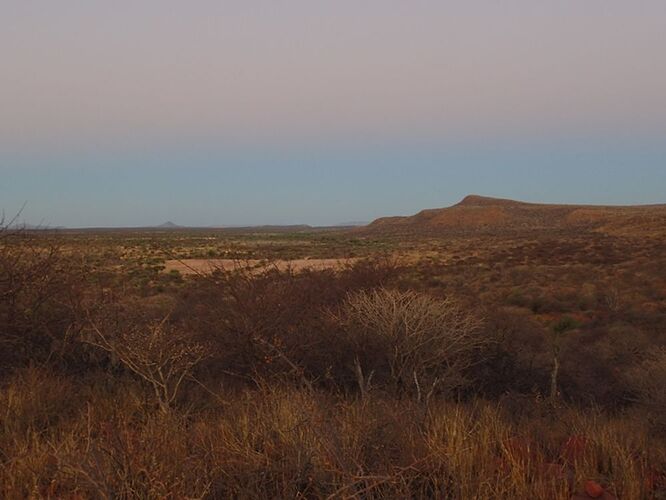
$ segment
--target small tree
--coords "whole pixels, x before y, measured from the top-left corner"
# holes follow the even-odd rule
[[[578,326],[575,320],[571,317],[565,316],[555,323],[552,327],[551,349],[552,348],[553,363],[551,371],[550,384],[550,400],[556,400],[558,393],[558,381],[560,366],[560,359],[562,348],[566,333],[574,329]]]
[[[192,375],[193,368],[206,358],[206,350],[202,345],[192,341],[187,335],[170,325],[167,316],[161,320],[144,325],[132,325],[114,332],[105,331],[91,320],[90,324],[93,336],[85,341],[104,350],[115,356],[125,367],[145,381],[152,388],[160,409],[166,413],[172,408],[184,380]]]

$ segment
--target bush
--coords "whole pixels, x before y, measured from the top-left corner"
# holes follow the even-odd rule
[[[382,382],[397,391],[415,394],[419,400],[436,392],[449,393],[466,385],[469,369],[479,361],[475,355],[488,341],[481,335],[480,320],[465,310],[453,299],[437,299],[427,295],[415,293],[383,289],[358,292],[350,295],[342,306],[339,319],[347,333],[347,341],[351,343],[353,355],[359,360],[356,367],[360,382],[372,373]]]
[[[2,371],[31,362],[42,362],[59,356],[66,357],[66,346],[72,338],[76,327],[77,308],[80,300],[80,293],[76,286],[77,273],[76,268],[68,266],[58,246],[47,239],[47,235],[38,235],[28,231],[9,228],[0,224],[0,340],[1,349],[0,366]]]
[[[631,390],[636,401],[647,411],[650,418],[657,429],[662,432],[666,432],[666,349],[662,348],[655,352],[640,364],[628,372],[627,377],[628,385]]]
[[[234,270],[219,270],[211,276],[201,276],[189,284],[179,296],[172,319],[194,334],[200,342],[210,346],[211,357],[202,369],[210,376],[233,375],[236,380],[253,380],[271,378],[285,378],[302,382],[317,381],[322,384],[345,384],[345,372],[349,353],[341,350],[336,342],[337,327],[327,311],[336,308],[350,292],[381,286],[392,276],[392,267],[384,262],[370,261],[357,263],[338,272],[332,270],[296,272],[274,268],[262,271],[247,267]]]

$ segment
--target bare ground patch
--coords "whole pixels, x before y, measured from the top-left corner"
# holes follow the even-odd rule
[[[228,270],[251,268],[255,268],[259,271],[269,268],[276,268],[280,270],[285,270],[290,269],[296,272],[308,270],[340,269],[359,260],[358,258],[341,258],[339,259],[305,259],[283,260],[268,261],[264,260],[252,259],[236,260],[238,259],[193,259],[171,260],[165,261],[165,272],[170,272],[177,269],[182,275],[205,274],[212,272],[217,269]]]

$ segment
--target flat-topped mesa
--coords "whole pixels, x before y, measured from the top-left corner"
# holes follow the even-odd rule
[[[542,231],[585,230],[617,235],[638,234],[636,235],[663,234],[666,229],[666,205],[638,206],[607,206],[531,203],[499,198],[486,197],[478,195],[469,195],[458,203],[447,208],[427,209],[411,216],[383,218],[373,222],[364,229],[370,232],[402,233],[447,234],[496,233],[500,231]]]
[[[507,206],[524,205],[528,203],[526,203],[508,199],[488,197],[482,196],[480,195],[470,194],[457,204],[454,206]]]

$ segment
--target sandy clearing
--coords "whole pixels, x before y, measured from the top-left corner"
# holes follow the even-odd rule
[[[261,271],[267,267],[275,267],[280,270],[285,270],[289,268],[297,272],[307,269],[312,270],[339,269],[349,264],[356,262],[359,258],[342,258],[340,259],[305,259],[265,261],[254,259],[241,260],[229,259],[193,259],[171,260],[165,261],[165,267],[164,272],[170,272],[175,269],[184,275],[189,275],[202,273],[204,274],[209,273],[216,269],[232,270],[238,268],[251,267]]]

